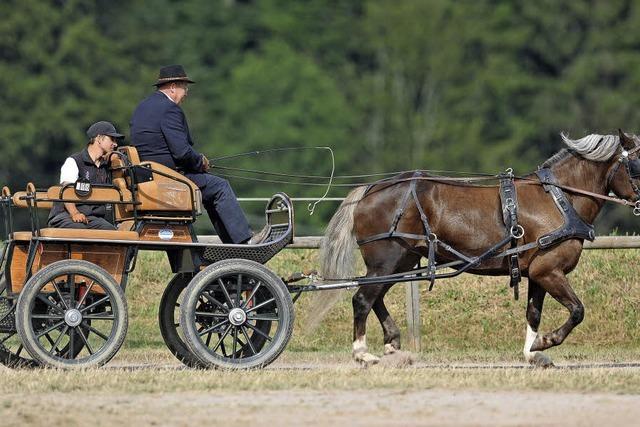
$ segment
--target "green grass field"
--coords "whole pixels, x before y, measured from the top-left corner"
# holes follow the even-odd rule
[[[422,358],[431,361],[445,362],[458,360],[475,361],[493,361],[520,360],[525,331],[526,282],[522,282],[520,301],[514,300],[507,278],[465,275],[437,282],[432,292],[428,292],[426,283],[420,284],[421,300]],[[562,346],[548,351],[555,361],[603,360],[608,361],[634,360],[640,347],[639,311],[640,305],[639,250],[595,250],[585,252],[577,268],[569,277],[574,289],[586,307],[585,320],[573,332]],[[130,311],[130,327],[125,349],[164,349],[157,323],[158,302],[171,274],[165,254],[144,252],[128,285],[127,294]],[[324,292],[304,294],[296,304],[296,326],[287,352],[327,352],[350,353],[352,329],[351,291],[339,291],[336,304],[317,328],[309,331],[311,305],[314,299],[332,299],[330,295]],[[317,250],[285,250],[268,263],[269,267],[281,276],[317,266]],[[403,332],[403,346],[406,342],[405,289],[403,284],[397,284],[386,297],[387,306]],[[554,329],[567,319],[567,311],[547,295],[541,327],[542,332]],[[368,323],[367,338],[373,353],[382,353],[382,333],[376,317],[372,312]]]

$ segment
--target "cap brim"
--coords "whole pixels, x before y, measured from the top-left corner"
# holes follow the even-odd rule
[[[125,136],[121,134],[117,133],[109,133],[105,135],[118,139],[123,139]]]

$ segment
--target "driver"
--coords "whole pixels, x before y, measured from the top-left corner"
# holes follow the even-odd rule
[[[109,171],[105,154],[116,149],[119,140],[125,136],[117,132],[115,127],[112,123],[105,121],[100,121],[91,125],[86,132],[89,140],[86,148],[80,152],[73,154],[67,158],[61,169],[59,184],[75,183],[80,180],[92,184],[105,184],[110,182]],[[48,219],[49,227],[64,228],[116,230],[115,226],[105,219],[106,211],[106,204],[97,205],[55,202]]]
[[[180,105],[187,96],[190,84],[194,83],[188,76],[181,65],[172,65],[160,68],[158,80],[155,84],[157,90],[141,102],[134,111],[131,121],[131,144],[136,147],[141,160],[155,161],[182,173],[200,188],[204,205],[220,238],[223,243],[238,243],[259,244],[266,238],[269,230],[267,225],[260,233],[253,236],[245,215],[228,181],[219,177],[207,173],[210,167],[208,159],[194,150],[192,141],[185,115]]]

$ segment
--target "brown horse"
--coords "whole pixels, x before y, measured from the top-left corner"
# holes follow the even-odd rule
[[[369,187],[358,187],[350,193],[328,225],[322,245],[322,275],[326,278],[351,276],[356,242],[387,232],[400,205],[405,202],[406,208],[395,229],[406,235],[425,234],[423,222],[415,199],[402,200],[409,190],[410,180],[416,180],[416,194],[435,238],[469,257],[478,256],[505,237],[505,230],[498,186],[469,185],[430,176],[414,179],[411,174],[396,177],[395,183],[381,182]],[[562,343],[571,331],[584,319],[584,306],[571,288],[567,276],[577,265],[583,246],[583,238],[570,237],[544,249],[538,245],[518,254],[521,275],[528,278],[527,328],[524,352],[527,361],[534,365],[548,366],[553,363],[542,351]],[[563,139],[568,148],[561,150],[541,166],[551,170],[569,202],[583,221],[591,225],[611,192],[626,202],[634,202],[640,197],[635,181],[640,175],[640,164],[636,147],[639,138],[620,135],[590,135],[579,140]],[[354,359],[365,364],[376,363],[379,359],[368,351],[366,343],[366,319],[372,308],[381,323],[384,336],[385,355],[400,350],[400,332],[384,304],[384,297],[393,284],[360,286],[352,299],[354,314],[353,353]],[[561,227],[565,220],[535,173],[515,180],[518,203],[518,224],[524,228],[524,234],[516,243],[522,245],[537,242],[540,237]],[[411,270],[425,254],[426,241],[419,238],[392,237],[361,243],[359,248],[367,269],[366,277],[382,276]],[[544,298],[548,293],[570,311],[567,321],[552,333],[538,334]],[[466,271],[474,274],[487,275],[508,275],[510,271],[507,256],[488,259]],[[439,246],[435,253],[437,264],[457,259]]]

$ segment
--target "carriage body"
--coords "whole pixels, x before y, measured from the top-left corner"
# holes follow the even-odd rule
[[[199,241],[192,226],[202,209],[199,189],[181,174],[154,162],[141,162],[134,147],[122,147],[110,157],[114,185],[93,185],[89,194],[75,191],[73,184],[38,190],[30,183],[25,191],[12,194],[7,187],[3,188],[1,202],[7,234],[0,262],[0,362],[10,366],[41,364],[63,368],[101,365],[113,357],[123,342],[128,322],[125,292],[129,275],[134,270],[139,250],[166,251],[174,277],[166,287],[160,306],[160,328],[165,341],[175,356],[190,366],[217,366],[202,361],[185,341],[179,322],[178,300],[194,279],[226,260],[231,260],[231,274],[242,274],[244,267],[251,268],[255,277],[251,283],[244,279],[234,285],[234,299],[208,310],[227,314],[235,307],[237,316],[257,305],[256,298],[263,298],[266,287],[249,295],[255,284],[265,280],[277,291],[287,291],[282,281],[262,265],[293,240],[293,209],[290,199],[283,193],[275,194],[267,204],[265,215],[271,232],[263,244],[255,245],[225,244]],[[55,201],[112,205],[117,230],[40,228],[37,209],[50,209]],[[269,336],[273,321],[251,320],[246,316],[238,327],[249,338],[237,340],[237,331],[234,345],[252,346],[253,356],[262,355],[262,347],[273,347],[260,334]],[[14,208],[27,208],[31,221],[31,231],[13,231],[13,212]],[[217,286],[216,295],[227,292],[223,278],[215,275],[195,293],[210,292]],[[288,312],[291,299],[288,292],[279,292],[279,302]],[[230,357],[226,350],[215,357],[224,361]],[[291,326],[284,325],[274,330],[284,329],[288,341]],[[285,342],[278,351],[269,355],[269,362],[284,349]],[[257,365],[264,364],[264,358],[254,357]],[[102,333],[103,339],[99,349],[94,348]],[[102,330],[97,326],[101,321],[109,324]],[[244,311],[239,308],[241,299],[247,306]],[[215,328],[208,338],[213,334],[221,335]],[[202,341],[194,337],[196,344]]]

